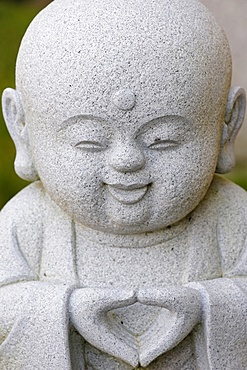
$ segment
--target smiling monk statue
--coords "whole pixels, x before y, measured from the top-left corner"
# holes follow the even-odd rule
[[[247,370],[247,197],[245,191],[214,173],[226,173],[234,166],[233,143],[244,118],[245,92],[239,87],[231,87],[231,56],[226,36],[211,14],[196,0],[55,0],[34,19],[24,36],[17,59],[16,90],[8,88],[3,92],[3,112],[8,129],[16,147],[15,170],[20,177],[33,182],[12,199],[0,213],[0,370]]]

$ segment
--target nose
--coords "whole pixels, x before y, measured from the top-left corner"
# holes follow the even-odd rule
[[[137,171],[141,169],[145,166],[146,161],[143,153],[141,149],[135,142],[129,142],[125,142],[117,143],[114,149],[111,154],[110,160],[110,164],[116,171],[121,172],[133,172]]]

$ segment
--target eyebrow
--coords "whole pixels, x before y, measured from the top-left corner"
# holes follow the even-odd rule
[[[90,121],[94,123],[99,124],[100,127],[102,127],[102,124],[107,125],[109,129],[111,129],[111,125],[115,123],[114,122],[109,120],[109,116],[104,118],[99,116],[95,116],[92,114],[80,114],[70,117],[62,122],[60,127],[57,132],[59,132],[71,125],[73,125],[77,123],[83,124],[84,122],[82,121]],[[148,129],[152,127],[153,124],[157,124],[157,121],[163,121],[159,123],[165,124],[169,124],[172,120],[177,121],[172,124],[176,124],[174,123],[179,122],[189,123],[188,119],[182,116],[178,115],[161,115],[163,116],[159,116],[155,117],[148,121],[144,121],[140,126],[135,132],[135,136],[138,136],[140,134],[145,133]]]
[[[171,123],[171,120],[177,121],[172,123],[175,124],[179,122],[189,123],[189,120],[186,118],[182,116],[178,115],[165,115],[163,116],[159,116],[150,120],[150,121],[144,123],[136,130],[135,135],[135,136],[139,136],[137,135],[144,133],[151,128],[153,124],[157,124],[158,121],[162,121],[160,123],[164,124],[168,124]]]
[[[109,125],[109,124],[106,119],[103,118],[98,116],[95,116],[91,114],[79,114],[81,115],[77,115],[70,117],[62,122],[61,125],[62,126],[58,129],[58,133],[59,132],[64,129],[68,126],[72,125],[78,123],[76,122],[83,124],[83,121],[90,121],[98,124],[102,124],[103,123]],[[79,122],[80,121],[82,122]]]

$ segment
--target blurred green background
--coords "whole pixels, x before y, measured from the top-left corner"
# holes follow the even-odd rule
[[[15,87],[14,77],[15,71],[15,63],[18,50],[21,39],[27,27],[36,14],[46,5],[51,1],[47,0],[33,0],[28,1],[0,0],[0,96],[5,87]],[[0,193],[0,208],[15,194],[28,183],[18,178],[14,171],[13,165],[15,156],[15,151],[14,146],[11,140],[4,123],[1,108],[0,111]]]
[[[15,87],[14,78],[15,61],[19,45],[22,37],[28,25],[35,15],[46,5],[52,1],[48,0],[31,0],[27,1],[23,0],[0,0],[0,88],[0,93],[7,87]],[[14,146],[8,134],[1,113],[0,116],[0,208],[15,194],[28,183],[18,178],[13,169],[13,165],[15,154]],[[247,163],[237,163],[236,167],[228,177],[245,188],[247,189]]]

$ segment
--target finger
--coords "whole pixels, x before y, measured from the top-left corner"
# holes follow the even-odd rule
[[[201,310],[201,305],[200,294],[196,290],[181,286],[177,286],[179,287],[175,287],[156,289],[152,289],[148,288],[146,289],[142,289],[137,292],[137,296],[138,302],[148,305],[152,305],[156,306],[163,307],[169,310],[177,313],[186,311],[186,306],[189,310],[193,307],[194,310]]]
[[[107,316],[107,311],[113,308],[121,307],[136,302],[136,297],[134,291],[121,291],[106,289],[96,289],[86,288],[84,289],[78,289],[72,293],[70,303],[70,314],[72,323],[76,329],[82,336],[87,341],[94,346],[99,349],[130,364],[131,366],[136,367],[138,363],[138,346],[135,338],[129,334],[129,333],[114,327],[114,326]]]
[[[88,342],[93,346],[106,353],[114,357],[116,357],[124,361],[134,367],[138,366],[138,348],[137,344],[134,340],[134,338],[130,338],[128,334],[127,337],[124,332],[114,332],[107,321],[102,320],[100,315],[96,316],[92,315],[87,311],[82,313],[80,322],[77,321],[74,326],[84,339]]]
[[[82,288],[76,290],[72,293],[70,302],[74,305],[79,305],[82,309],[82,305],[86,309],[92,309],[93,311],[104,312],[111,310],[115,308],[118,308],[134,304],[137,300],[135,291],[131,290],[101,289],[86,288]]]
[[[154,333],[151,334],[155,339],[155,347],[150,345],[149,341],[141,341],[140,352],[139,359],[141,366],[146,367],[154,360],[159,356],[175,347],[188,335],[190,331],[189,332],[183,328],[184,321],[181,319],[177,319],[171,329],[167,331],[162,331],[162,326]]]
[[[140,339],[140,362],[143,367],[147,366],[156,358],[166,352],[176,347],[194,328],[198,322],[194,316],[189,317],[185,315],[177,318],[175,314],[174,316],[169,318],[169,324],[160,318],[159,322],[157,326],[149,329]],[[155,338],[155,346],[150,345],[150,337]],[[169,326],[169,328],[166,327]]]

